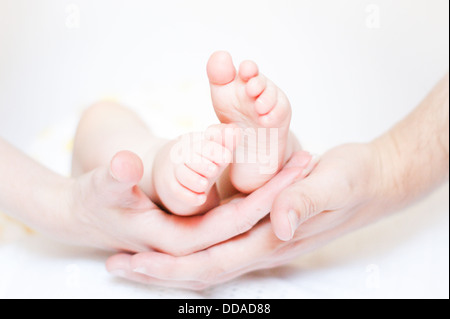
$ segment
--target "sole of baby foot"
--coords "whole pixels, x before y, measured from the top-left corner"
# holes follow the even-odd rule
[[[290,154],[286,154],[289,137],[289,129],[292,113],[290,104],[286,96],[275,84],[260,73],[257,65],[251,61],[246,61],[242,63],[238,71],[236,71],[230,53],[221,51],[213,54],[208,63],[207,70],[211,88],[211,93],[214,109],[220,121],[224,123],[235,123],[242,127],[241,141],[235,152],[235,160],[230,169],[230,178],[234,186],[241,192],[250,193],[263,185],[279,171]]]

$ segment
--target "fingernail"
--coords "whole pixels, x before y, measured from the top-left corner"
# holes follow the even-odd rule
[[[111,167],[109,168],[109,172],[111,176],[115,181],[119,181],[115,174],[114,173]]]
[[[146,275],[146,269],[143,267],[139,267],[135,269],[133,269],[133,272],[140,274]]]
[[[309,163],[307,167],[304,169],[299,178],[304,178],[311,174],[311,173],[317,165],[320,160],[320,156],[317,154],[311,154],[312,158]]]
[[[314,155],[313,155],[308,152],[307,153],[306,151],[305,156],[303,156],[301,161],[297,164],[301,167],[305,167],[304,166],[309,164],[312,160]]]
[[[125,271],[121,269],[116,269],[118,270],[113,270],[109,272],[114,276],[118,277],[122,277],[122,278],[126,276],[126,272]]]
[[[298,168],[302,168],[309,164],[310,160],[311,162],[312,155],[309,153],[305,151],[302,151],[300,155],[300,153],[294,155],[293,158],[290,159],[285,166],[285,168],[292,167]]]
[[[293,210],[290,210],[288,214],[288,217],[291,228],[291,235],[290,239],[292,239],[296,231],[299,224],[299,221],[297,213]]]

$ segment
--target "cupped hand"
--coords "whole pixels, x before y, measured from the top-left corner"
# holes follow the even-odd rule
[[[284,264],[296,257],[312,250],[350,231],[381,217],[387,210],[381,204],[379,186],[383,183],[380,179],[378,157],[370,145],[345,145],[337,148],[325,154],[310,176],[291,185],[290,180],[283,180],[284,176],[277,176],[277,184],[290,185],[277,196],[270,217],[263,220],[248,232],[205,250],[186,256],[177,257],[159,252],[147,252],[133,255],[129,254],[119,254],[110,258],[107,263],[108,270],[119,276],[143,283],[192,289],[203,289],[232,279],[255,270],[271,268]],[[252,197],[247,198],[244,214],[253,214],[256,202],[264,200],[263,194],[255,192]],[[269,186],[274,187],[275,182]]]
[[[137,186],[144,173],[142,162],[138,156],[130,152],[120,152],[113,159],[109,167],[100,168],[71,182],[66,192],[67,204],[71,213],[65,219],[55,236],[64,241],[81,245],[98,247],[103,249],[132,252],[144,252],[155,251],[177,256],[185,255],[202,250],[246,232],[269,213],[275,197],[298,177],[311,160],[311,156],[303,152],[297,154],[272,182],[247,198],[239,197],[201,216],[183,217],[168,214],[154,205]]]

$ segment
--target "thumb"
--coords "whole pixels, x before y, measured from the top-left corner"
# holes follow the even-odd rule
[[[296,230],[302,223],[326,210],[328,206],[327,189],[326,191],[327,184],[324,185],[316,173],[307,178],[294,184],[282,192],[275,200],[270,216],[273,229],[277,237],[281,240],[288,241],[292,239]]]
[[[144,172],[144,167],[142,161],[139,156],[129,151],[123,151],[116,154],[113,158],[110,164],[110,174],[109,174],[112,179],[110,181],[110,186],[113,187],[117,186],[120,188],[126,185],[130,186],[134,186],[138,184],[141,180],[143,176]]]
[[[142,160],[134,153],[127,151],[123,151],[116,154],[111,161],[109,169],[105,167],[97,169],[93,173],[92,180],[94,188],[94,192],[99,196],[103,197],[109,201],[114,203],[116,199],[124,199],[114,195],[122,195],[129,192],[131,196],[133,194],[133,190],[143,177],[144,171]]]

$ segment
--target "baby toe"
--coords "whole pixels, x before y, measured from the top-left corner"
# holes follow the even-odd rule
[[[289,102],[284,100],[283,98],[279,98],[277,102],[275,107],[271,111],[264,115],[260,116],[259,121],[258,119],[260,125],[267,128],[267,127],[278,128],[285,126],[289,126],[292,114]]]
[[[209,141],[215,142],[221,145],[231,151],[232,151],[236,148],[239,141],[240,133],[240,129],[237,125],[233,124],[225,124],[213,125],[208,128],[205,132],[205,139]]]
[[[179,198],[185,203],[190,206],[197,207],[199,207],[205,204],[208,198],[206,194],[198,194],[187,189],[182,189],[179,194]],[[176,213],[181,214],[181,210]],[[190,215],[192,214],[188,214],[186,215]]]
[[[272,85],[268,85],[264,92],[259,96],[255,102],[255,108],[256,112],[260,115],[265,115],[272,111],[275,107],[277,103],[278,97],[278,90],[276,86]]]
[[[260,75],[249,80],[246,86],[246,91],[247,95],[251,98],[256,98],[260,96],[263,93],[267,86],[267,81],[265,77],[264,76]]]
[[[242,81],[246,82],[255,77],[259,75],[259,71],[258,67],[256,63],[252,61],[245,61],[241,63],[239,70],[239,77],[240,77]]]
[[[180,185],[193,192],[199,194],[203,193],[208,189],[209,183],[208,179],[200,175],[189,168],[185,165],[179,165],[176,169],[175,175],[177,180],[180,184]]]
[[[218,165],[207,159],[197,154],[196,154],[193,161],[190,161],[184,164],[188,167],[188,168],[202,176],[209,179],[214,178],[217,174],[219,170]],[[197,160],[194,159],[196,158]]]
[[[220,144],[217,143],[212,141],[204,141],[202,149],[200,155],[216,164],[220,166],[231,163],[233,157],[233,153],[228,149]]]

